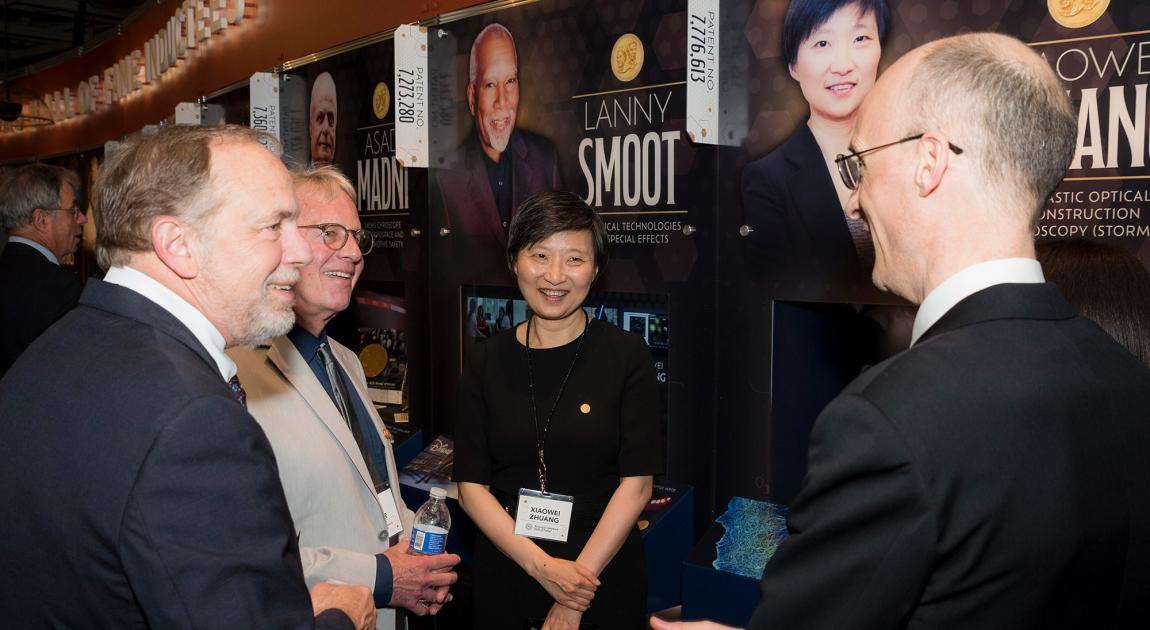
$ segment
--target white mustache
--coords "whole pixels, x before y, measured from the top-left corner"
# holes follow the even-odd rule
[[[300,276],[299,269],[289,268],[277,270],[268,280],[266,284],[287,285],[293,285],[299,282]]]

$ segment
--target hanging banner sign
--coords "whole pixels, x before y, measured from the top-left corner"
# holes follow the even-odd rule
[[[200,103],[192,103],[184,102],[178,104],[175,110],[175,124],[182,125],[200,125],[202,122],[202,113]]]
[[[280,97],[280,77],[274,73],[258,72],[253,74],[249,82],[250,100],[250,125],[252,129],[266,132],[278,139],[281,137],[280,122],[281,118]]]
[[[688,0],[687,58],[687,103],[686,126],[688,136],[694,143],[715,145],[719,144],[718,123],[719,111],[719,0]]]
[[[395,32],[395,75],[394,84],[395,100],[396,158],[407,168],[428,168],[427,67],[427,32],[425,28],[412,25],[401,25]]]

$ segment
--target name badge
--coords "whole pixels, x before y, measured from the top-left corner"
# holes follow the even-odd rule
[[[567,542],[573,506],[573,496],[546,493],[529,489],[520,489],[519,494],[514,533],[532,538]]]
[[[399,510],[391,487],[379,492],[377,496],[378,501],[384,513],[387,527],[387,532],[389,537],[393,537],[403,532],[403,525]]]

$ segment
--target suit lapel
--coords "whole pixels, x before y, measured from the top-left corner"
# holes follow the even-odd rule
[[[267,357],[292,385],[343,448],[349,460],[354,464],[365,484],[375,490],[357,444],[345,420],[304,359],[285,335],[272,340]]]
[[[849,245],[852,252],[854,248],[835,186],[818,145],[808,127],[803,123],[792,146],[788,147],[786,158],[793,180],[797,185],[791,187],[800,219],[808,236],[817,248],[829,238],[840,246]]]
[[[382,420],[377,413],[364,384],[354,376],[356,369],[363,369],[358,366],[358,360],[351,351],[341,346],[333,346],[335,359],[348,374],[354,390],[354,394],[358,396],[367,410],[373,425],[383,444],[387,468],[388,482],[393,488],[397,488],[398,478],[392,447],[384,437],[385,432]],[[354,360],[357,362],[349,367],[348,360]]]
[[[1052,282],[1041,284],[999,284],[979,291],[963,299],[951,309],[922,335],[919,344],[935,336],[970,325],[989,321],[1007,319],[1031,319],[1062,320],[1075,318],[1077,313]]]

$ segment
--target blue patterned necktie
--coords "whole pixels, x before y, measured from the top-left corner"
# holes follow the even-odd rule
[[[238,376],[233,376],[228,383],[234,397],[238,403],[242,405],[245,409],[247,408],[246,401],[246,393],[239,381]]]
[[[340,372],[326,343],[320,343],[317,352],[322,361],[331,385],[332,399],[348,426],[359,449],[374,485],[380,488],[380,477],[367,448],[367,444],[357,416]]]

